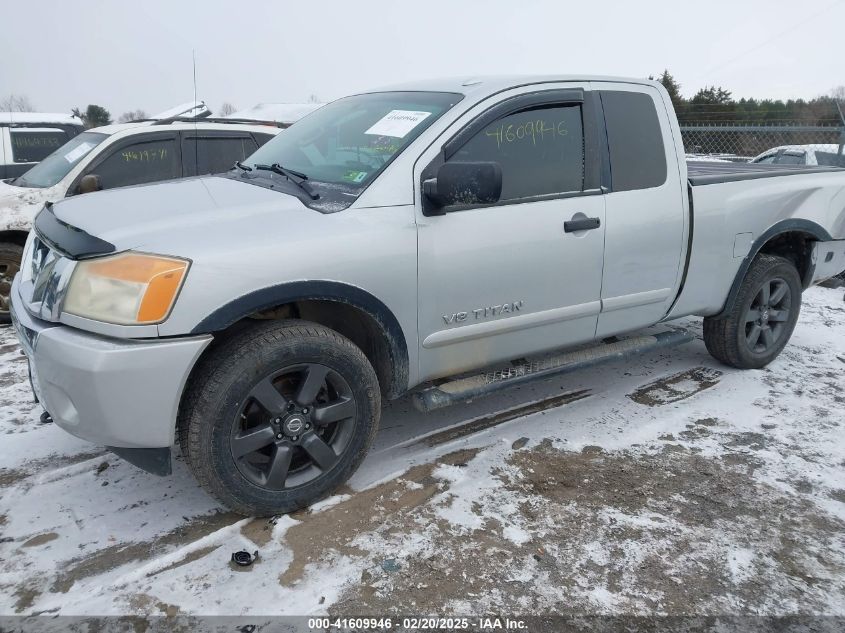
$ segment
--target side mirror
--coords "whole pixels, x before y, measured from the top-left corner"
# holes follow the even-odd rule
[[[424,198],[423,212],[427,215],[439,215],[444,213],[444,207],[456,205],[494,204],[500,200],[502,188],[502,169],[498,162],[447,162],[439,167],[435,178],[428,179],[423,182],[422,191]]]
[[[82,178],[77,189],[79,194],[90,193],[95,191],[99,191],[103,189],[100,177],[95,174],[89,174],[82,177]]]

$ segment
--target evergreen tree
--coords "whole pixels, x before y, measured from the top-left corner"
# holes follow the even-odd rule
[[[83,122],[86,128],[96,127],[111,124],[110,112],[101,106],[93,104],[89,104],[83,113],[77,107],[72,110],[73,115],[79,117]]]
[[[671,99],[673,105],[677,111],[680,105],[684,105],[685,101],[680,92],[681,86],[668,71],[668,69],[664,69],[663,73],[656,79],[667,91]],[[653,79],[655,78],[650,76],[649,79]]]

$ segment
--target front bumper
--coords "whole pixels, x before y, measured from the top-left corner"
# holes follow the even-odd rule
[[[39,399],[56,424],[71,434],[99,445],[128,449],[169,448],[174,442],[178,407],[186,381],[197,359],[212,339],[210,335],[184,338],[140,340],[110,338],[34,318],[25,309],[16,277],[11,290],[11,317],[29,361],[33,384],[37,389]]]

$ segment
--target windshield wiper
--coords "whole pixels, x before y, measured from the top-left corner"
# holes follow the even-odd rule
[[[253,171],[253,168],[243,164],[240,160],[235,162],[235,167],[242,169],[241,170],[249,172],[249,171]]]
[[[270,171],[283,176],[296,185],[313,200],[317,200],[320,196],[313,189],[307,181],[308,176],[300,172],[288,169],[283,167],[276,162],[271,165],[263,164],[255,164],[254,168],[260,170]]]

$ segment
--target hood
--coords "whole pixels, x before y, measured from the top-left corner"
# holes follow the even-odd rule
[[[52,199],[54,193],[52,188],[37,188],[19,187],[0,181],[0,229],[7,230],[29,230],[33,219],[45,202]]]
[[[146,250],[163,254],[182,255],[188,246],[221,247],[234,236],[247,238],[252,230],[257,231],[256,239],[262,230],[283,222],[289,224],[291,217],[312,218],[321,214],[308,208],[296,197],[282,192],[219,176],[208,176],[104,191],[66,199],[55,204],[53,210],[57,218],[90,234],[113,244],[118,251],[127,249]]]

